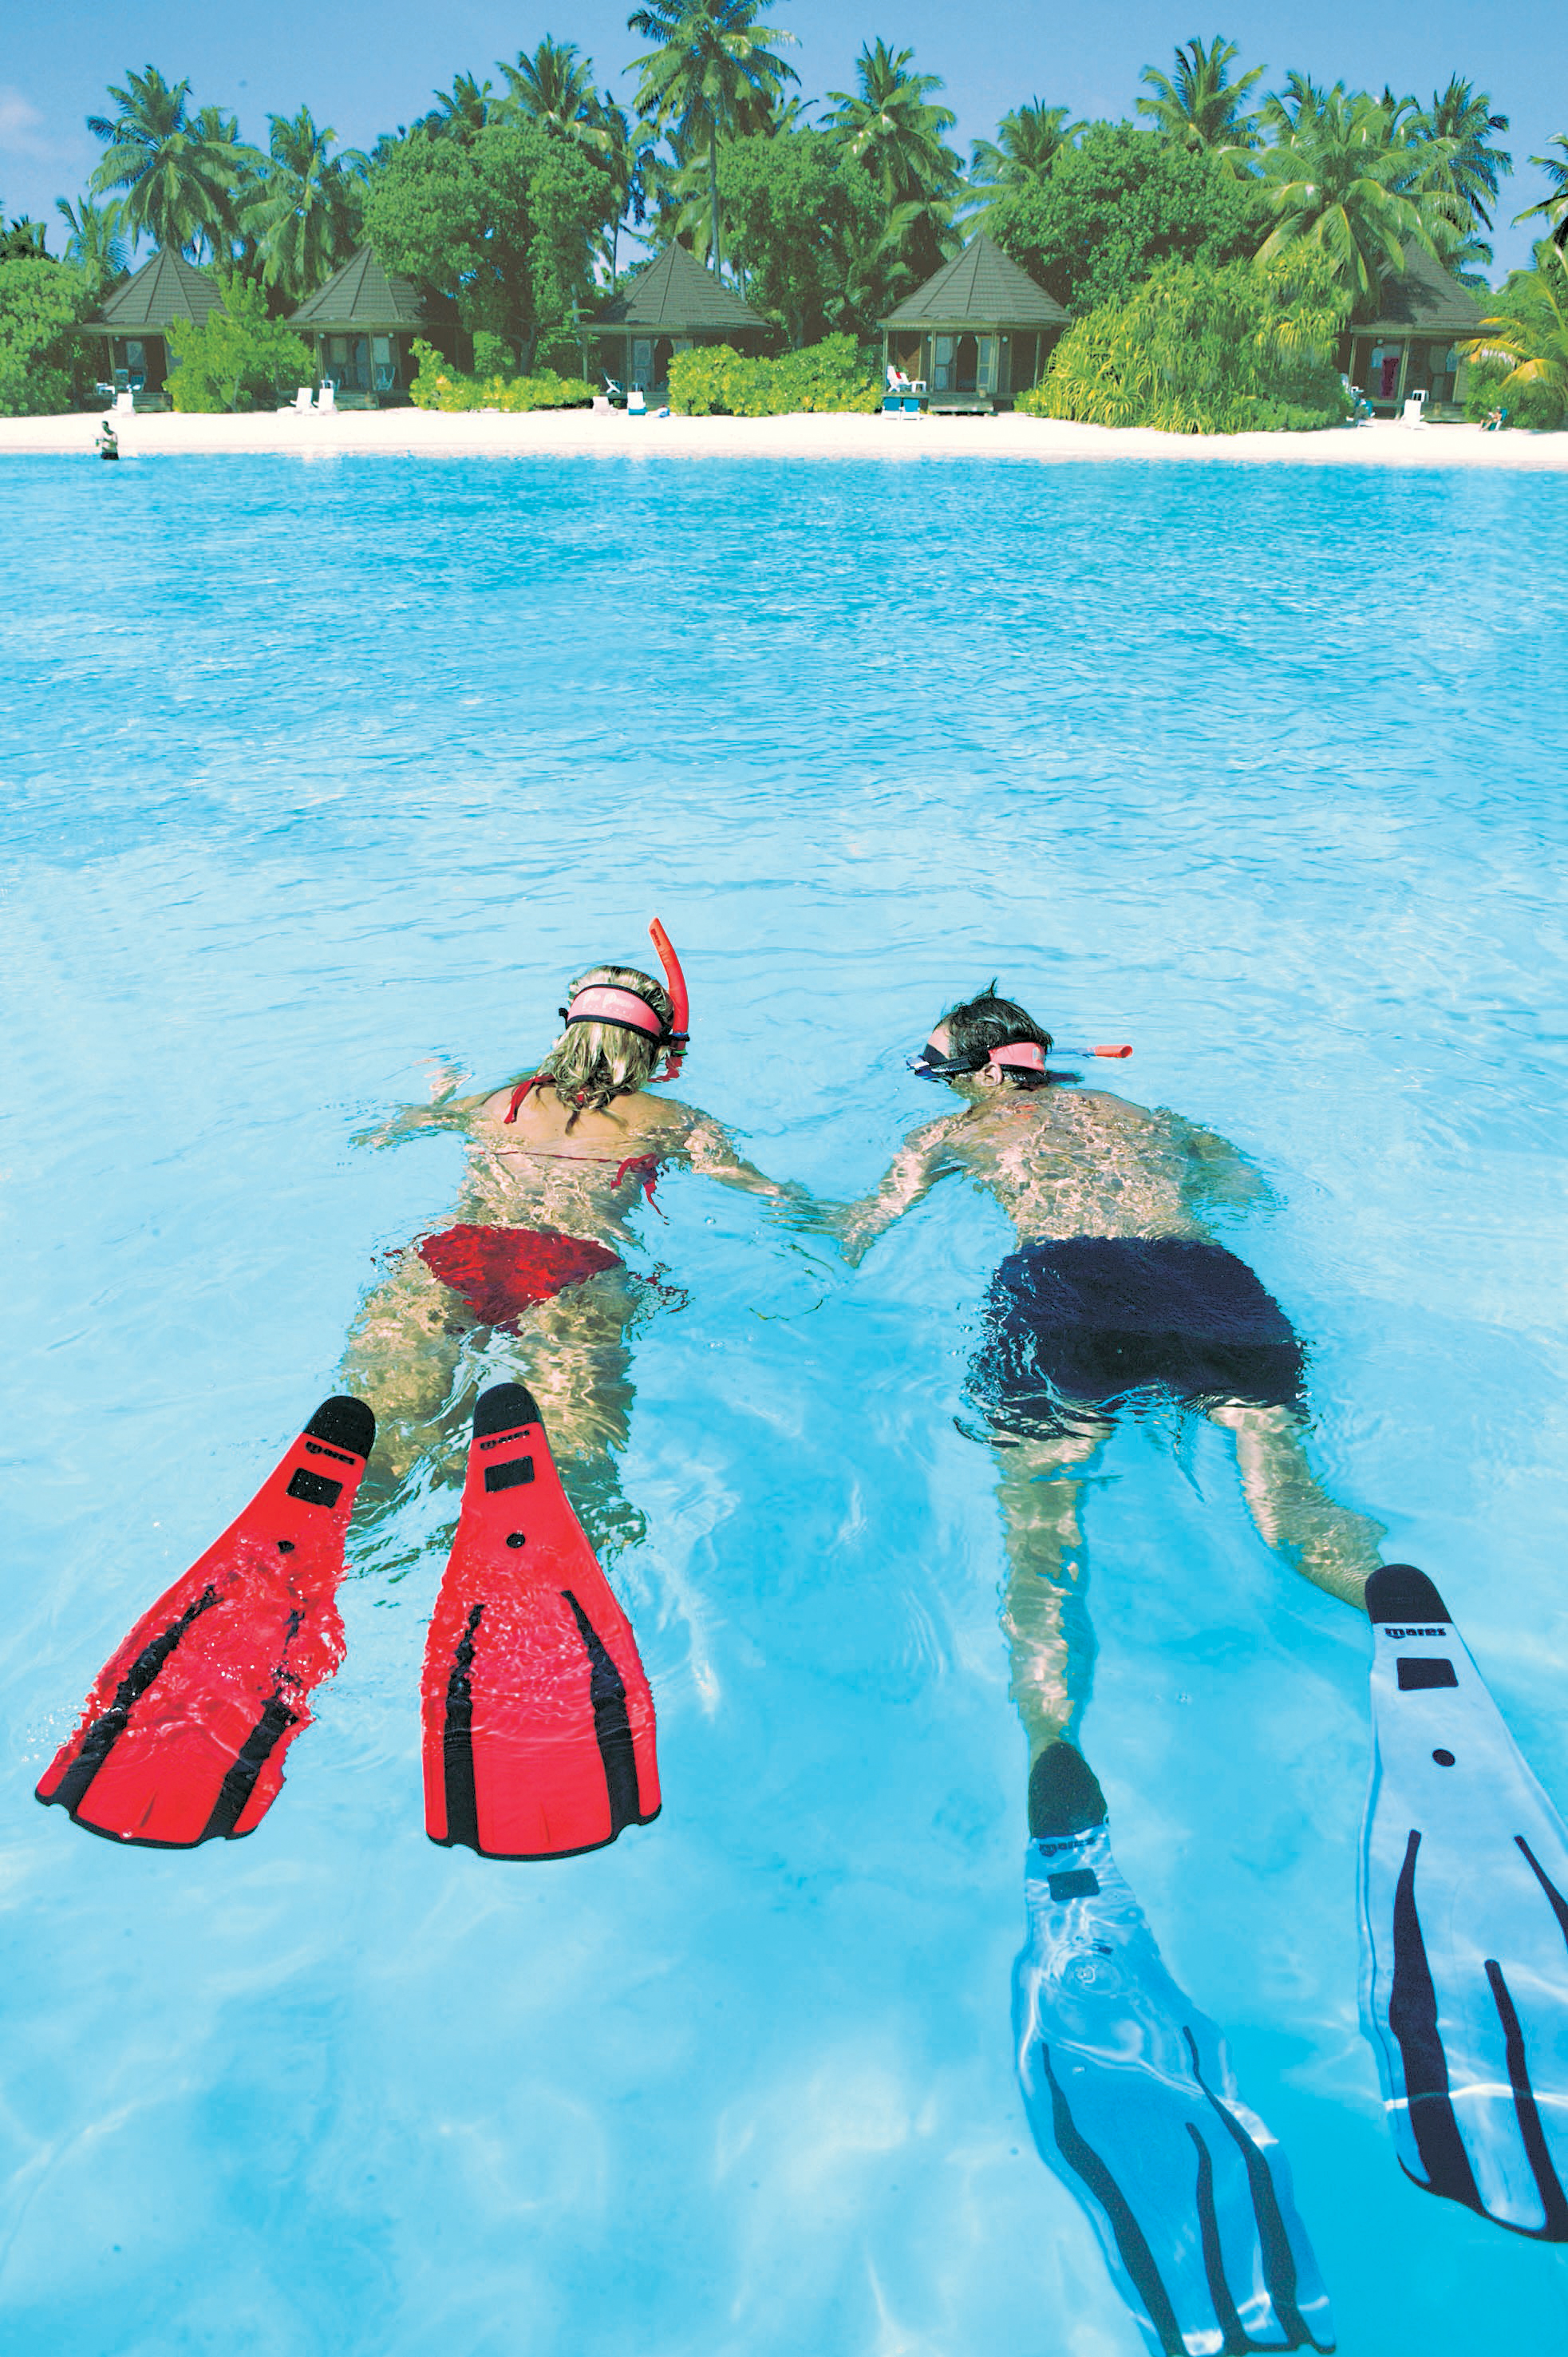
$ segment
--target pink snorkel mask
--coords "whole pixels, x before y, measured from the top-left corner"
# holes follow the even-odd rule
[[[977,1051],[966,1056],[943,1056],[929,1040],[918,1057],[908,1060],[908,1068],[918,1077],[934,1082],[967,1077],[987,1070],[1001,1072],[1016,1070],[1046,1076],[1047,1049],[1036,1041],[1011,1041],[989,1051]],[[1075,1059],[1093,1058],[1125,1059],[1133,1053],[1130,1044],[1115,1044],[1059,1051]]]
[[[569,1006],[559,1010],[568,1028],[575,1023],[596,1022],[632,1031],[667,1049],[664,1070],[651,1077],[660,1082],[678,1077],[689,1039],[689,995],[681,964],[662,924],[655,918],[649,929],[665,975],[671,1013],[668,1023],[648,998],[624,986],[591,983],[576,993]],[[515,1090],[504,1122],[514,1124],[519,1108],[540,1076],[532,1074]]]

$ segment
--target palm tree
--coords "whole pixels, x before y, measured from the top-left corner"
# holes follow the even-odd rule
[[[1001,118],[996,143],[982,139],[973,144],[971,182],[976,192],[993,199],[1045,180],[1058,155],[1088,126],[1080,120],[1069,121],[1069,109],[1064,106],[1047,107],[1036,97]]]
[[[15,217],[7,223],[0,207],[0,262],[47,259],[46,225],[27,216]]]
[[[124,275],[128,265],[127,248],[120,232],[119,206],[97,207],[85,196],[74,207],[67,199],[56,199],[56,209],[67,224],[66,258],[84,272],[96,301],[114,281]]]
[[[510,88],[506,106],[547,128],[604,154],[608,143],[605,130],[596,119],[597,99],[593,86],[593,61],[583,59],[575,42],[558,43],[546,34],[532,56],[520,50],[515,65],[497,61]]]
[[[913,48],[894,52],[880,39],[864,48],[856,60],[857,91],[828,92],[838,103],[822,126],[837,136],[850,156],[865,167],[880,188],[888,214],[881,249],[890,258],[895,284],[928,277],[957,243],[953,225],[956,200],[962,186],[962,160],[944,141],[957,118],[948,106],[930,103],[930,95],[944,87],[940,76],[913,71]]]
[[[1263,72],[1259,66],[1230,81],[1230,62],[1239,55],[1239,46],[1216,36],[1207,48],[1197,38],[1176,48],[1174,79],[1146,66],[1140,78],[1155,94],[1137,100],[1137,111],[1150,117],[1161,137],[1193,151],[1208,150],[1227,158],[1259,145],[1258,118],[1247,104],[1248,95]]]
[[[961,157],[944,144],[944,135],[954,127],[957,119],[950,108],[929,103],[929,94],[945,87],[940,76],[912,72],[913,48],[893,53],[880,38],[863,48],[856,61],[857,91],[831,91],[828,95],[838,102],[834,113],[825,117],[823,126],[836,133],[850,155],[870,171],[890,206],[901,205],[930,191],[947,195],[958,188],[961,171]]]
[[[1283,91],[1265,94],[1257,118],[1262,127],[1282,140],[1291,137],[1305,123],[1321,114],[1333,97],[1344,97],[1347,89],[1342,81],[1330,88],[1315,84],[1310,77],[1294,70],[1287,72]]]
[[[124,189],[117,212],[134,237],[145,234],[158,245],[196,254],[204,243],[213,252],[233,217],[233,198],[245,175],[252,153],[239,144],[234,120],[210,108],[193,119],[188,112],[188,81],[171,86],[150,64],[141,75],[128,71],[125,88],[111,86],[109,95],[119,110],[113,117],[89,116],[87,126],[107,149],[90,181],[93,194]]]
[[[472,74],[456,75],[450,92],[435,91],[436,108],[421,119],[420,125],[435,136],[454,138],[467,146],[500,112],[493,102],[493,86],[488,79],[481,85]]]
[[[1502,359],[1509,362],[1509,372],[1496,388],[1500,397],[1527,397],[1531,422],[1552,427],[1568,423],[1568,295],[1558,274],[1545,267],[1553,244],[1545,239],[1535,247],[1535,268],[1512,274],[1498,302],[1498,313],[1483,320],[1481,335],[1465,348],[1471,359]]]
[[[1568,267],[1568,255],[1564,242],[1568,238],[1568,134],[1554,135],[1546,144],[1563,150],[1563,161],[1544,155],[1530,156],[1530,163],[1546,174],[1552,185],[1545,196],[1514,218],[1519,222],[1539,216],[1547,221],[1549,241]]]
[[[1391,135],[1390,118],[1383,107],[1364,93],[1348,94],[1337,84],[1311,113],[1303,103],[1291,134],[1262,153],[1261,167],[1276,222],[1258,258],[1272,258],[1301,242],[1316,245],[1330,259],[1359,315],[1365,316],[1375,303],[1386,277],[1402,271],[1405,245],[1412,241],[1439,261],[1457,225],[1455,199],[1428,186],[1422,150]]]
[[[643,120],[633,123],[607,89],[594,98],[594,122],[603,139],[601,154],[616,201],[606,254],[612,281],[618,275],[618,237],[629,216],[633,226],[640,226],[646,217],[650,192],[649,168],[659,135],[654,125]]]
[[[1408,129],[1416,141],[1433,145],[1435,180],[1461,200],[1473,222],[1487,231],[1493,227],[1487,206],[1497,201],[1499,178],[1512,170],[1512,155],[1489,143],[1489,134],[1508,131],[1509,117],[1492,112],[1489,93],[1476,93],[1472,84],[1453,76],[1445,91],[1434,93],[1431,107],[1414,111]]]
[[[245,208],[244,225],[253,238],[263,282],[297,302],[321,284],[352,251],[358,240],[368,158],[354,149],[329,154],[337,135],[330,127],[317,127],[306,106],[295,118],[269,114],[270,159]]]
[[[658,46],[634,62],[642,76],[635,102],[638,112],[669,133],[678,161],[684,163],[706,149],[713,265],[716,275],[722,268],[717,159],[719,138],[735,132],[761,100],[774,100],[795,73],[767,44],[793,42],[794,36],[756,22],[763,0],[651,0],[628,16],[628,29]]]

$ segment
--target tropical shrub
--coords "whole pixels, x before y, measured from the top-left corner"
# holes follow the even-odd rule
[[[881,387],[865,370],[855,337],[847,332],[828,337],[817,345],[771,360],[740,355],[726,346],[704,347],[676,354],[670,364],[669,387],[671,408],[689,415],[725,414],[738,416],[779,415],[804,412],[870,414],[880,407]]]
[[[486,409],[517,414],[541,409],[584,407],[591,404],[594,389],[585,380],[544,371],[525,377],[496,369],[487,375],[465,375],[424,339],[416,339],[412,347],[419,371],[410,390],[413,402],[423,408],[455,413]],[[494,338],[486,338],[486,361],[494,360]]]
[[[315,376],[315,361],[309,348],[281,322],[269,316],[264,292],[235,272],[215,274],[222,296],[222,307],[214,307],[203,323],[172,320],[166,332],[174,369],[166,385],[175,410],[183,414],[214,414],[274,404],[279,397]]]
[[[90,289],[86,274],[72,265],[39,254],[0,262],[0,415],[35,415],[64,412],[71,406],[74,325],[89,307]]]
[[[1143,426],[1180,433],[1229,433],[1251,430],[1309,430],[1346,422],[1353,409],[1334,361],[1335,342],[1348,315],[1348,297],[1325,257],[1308,251],[1269,264],[1235,263],[1217,271],[1193,264],[1168,263],[1124,302],[1106,305],[1069,328],[1057,348],[1043,382],[1017,404],[1027,414],[1115,426]]]
[[[1468,400],[1469,414],[1484,416],[1494,405],[1505,410],[1509,425],[1552,429],[1568,425],[1568,271],[1547,240],[1536,246],[1536,267],[1511,273],[1501,293],[1494,298],[1495,313],[1483,320],[1481,336],[1466,347],[1472,362]]]

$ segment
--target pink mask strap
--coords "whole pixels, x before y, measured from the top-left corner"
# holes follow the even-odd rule
[[[1014,1042],[992,1050],[987,1059],[989,1066],[1026,1070],[1043,1073],[1046,1069],[1044,1049],[1036,1042]]]
[[[629,1028],[659,1041],[665,1036],[663,1025],[647,1002],[629,992],[609,985],[589,985],[577,994],[568,1007],[568,1021],[593,1019],[607,1020]]]

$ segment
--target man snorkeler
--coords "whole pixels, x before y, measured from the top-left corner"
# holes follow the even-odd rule
[[[1027,1942],[1015,1974],[1015,2018],[1020,2081],[1040,2154],[1088,2209],[1122,2296],[1160,2350],[1332,2345],[1327,2301],[1276,2141],[1241,2100],[1223,2037],[1173,1981],[1109,1847],[1104,1795],[1075,1741],[1090,1670],[1069,1606],[1084,1577],[1080,1507],[1086,1473],[1124,1407],[1164,1396],[1232,1433],[1246,1502],[1263,1538],[1319,1587],[1357,1605],[1378,1562],[1379,1524],[1336,1503],[1317,1482],[1305,1453],[1304,1351],[1283,1312],[1248,1266],[1212,1237],[1208,1219],[1257,1199],[1263,1183],[1230,1145],[1176,1114],[1060,1082],[1047,1069],[1051,1035],[994,986],[945,1013],[911,1068],[960,1100],[955,1109],[911,1133],[877,1189],[837,1216],[843,1247],[852,1263],[945,1178],[965,1178],[993,1198],[1012,1221],[1017,1243],[993,1277],[967,1385],[996,1451],[1008,1569],[1003,1610],[1015,1700],[1029,1740]]]

